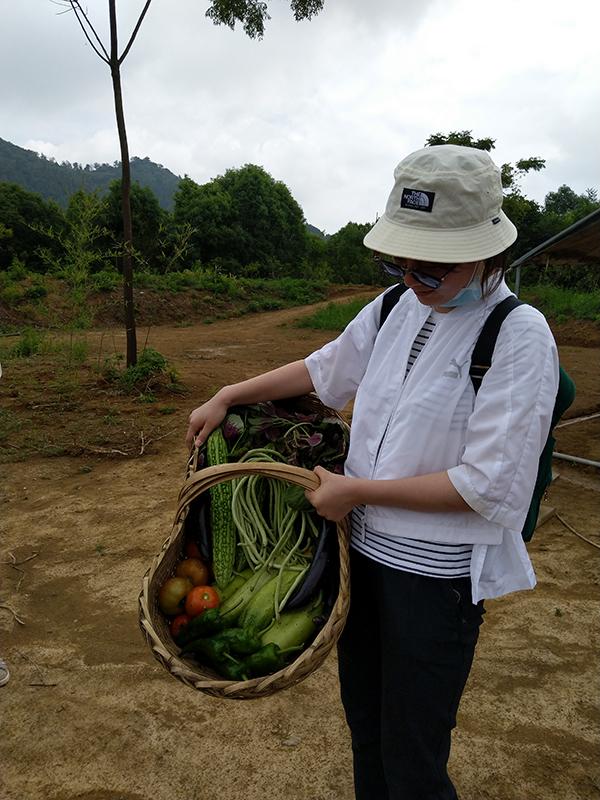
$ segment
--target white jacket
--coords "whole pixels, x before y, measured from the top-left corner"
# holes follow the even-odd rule
[[[504,282],[488,299],[436,316],[437,326],[404,381],[409,349],[430,312],[410,290],[404,293],[379,331],[382,294],[363,309],[338,338],[309,356],[305,362],[318,395],[324,403],[340,410],[355,396],[350,446],[344,470],[348,476],[376,479],[394,479],[447,470],[451,482],[474,511],[445,513],[409,511],[401,508],[374,506],[366,507],[365,524],[378,532],[435,542],[474,543],[471,565],[473,601],[535,586],[535,575],[520,533],[528,510],[540,456],[548,434],[558,383],[558,358],[555,343],[543,315],[528,305],[513,310],[502,324],[491,364],[476,397],[469,374],[471,353],[489,311],[511,293]]]

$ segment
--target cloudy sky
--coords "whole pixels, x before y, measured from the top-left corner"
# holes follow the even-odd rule
[[[524,179],[521,190],[538,201],[565,182],[578,192],[600,185],[600,47],[600,4],[595,0],[378,0],[325,0],[324,10],[310,22],[295,23],[286,0],[269,0],[270,20],[263,41],[249,40],[241,30],[218,27],[204,17],[208,0],[154,0],[135,43],[123,65],[125,108],[131,154],[151,159],[200,183],[248,162],[262,165],[273,177],[286,183],[311,223],[331,234],[349,221],[371,222],[384,208],[396,163],[406,154],[423,146],[430,133],[469,129],[475,137],[496,138],[493,156],[498,164],[532,156],[546,158],[547,169]],[[7,5],[0,33],[0,138],[58,159],[81,163],[112,162],[119,158],[109,71],[91,50],[73,16],[49,0],[18,0]],[[124,44],[143,4],[142,0],[118,1],[120,37]],[[107,0],[90,0],[84,5],[102,37],[107,41]]]

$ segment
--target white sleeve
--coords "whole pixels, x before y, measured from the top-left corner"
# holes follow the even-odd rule
[[[553,337],[543,316],[530,306],[523,306],[510,313],[501,327],[490,368],[482,381],[468,425],[461,464],[448,470],[448,476],[456,489],[470,506],[487,520],[514,531],[521,531],[527,514],[537,474],[539,458],[548,436],[558,385],[558,355]]]
[[[330,407],[340,410],[354,397],[366,370],[378,331],[383,293],[362,309],[337,338],[311,354],[304,360],[316,392],[322,402]]]

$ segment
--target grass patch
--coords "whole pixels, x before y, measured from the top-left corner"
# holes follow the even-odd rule
[[[520,294],[520,299],[536,307],[547,317],[560,323],[573,319],[600,322],[600,290],[585,292],[548,285],[536,285],[523,288]]]
[[[295,323],[297,327],[339,331],[343,330],[347,325],[371,300],[362,298],[343,303],[330,303],[322,309],[307,317],[302,318]]]
[[[576,290],[547,285],[522,287],[520,299],[536,307],[549,319],[562,323],[571,320],[588,320],[600,323],[600,290],[581,292]],[[370,300],[357,299],[344,303],[331,303],[311,316],[302,318],[295,323],[296,327],[301,327],[337,331],[343,330],[347,325],[362,309]]]

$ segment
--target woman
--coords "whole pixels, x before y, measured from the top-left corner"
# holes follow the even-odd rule
[[[349,451],[343,477],[316,467],[321,486],[306,495],[321,516],[337,521],[352,512],[350,615],[338,647],[341,694],[352,737],[356,797],[360,800],[450,800],[458,797],[446,770],[458,704],[470,670],[486,599],[535,586],[535,576],[520,534],[533,490],[539,457],[548,433],[558,382],[558,361],[554,340],[542,315],[530,306],[519,306],[503,321],[491,365],[476,396],[468,373],[472,351],[489,311],[511,293],[503,280],[508,248],[516,239],[516,229],[501,210],[502,190],[499,170],[484,151],[445,144],[417,151],[399,163],[385,212],[364,239],[388,271],[403,277],[407,289],[379,330],[383,294],[364,308],[337,339],[304,359],[222,390],[190,415],[187,444],[204,441],[232,405],[293,396],[315,391],[324,403],[339,409],[355,398]]]

